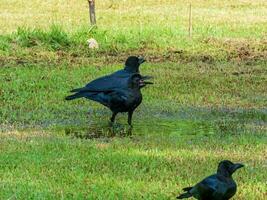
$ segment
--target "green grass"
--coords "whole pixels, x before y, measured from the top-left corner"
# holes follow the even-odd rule
[[[266,141],[266,112],[264,108],[266,96],[264,78],[264,67],[260,65],[253,68],[257,74],[249,72],[250,68],[246,66],[239,66],[238,70],[247,72],[239,75],[232,75],[236,68],[223,65],[197,64],[178,64],[169,62],[162,64],[145,64],[141,69],[144,74],[155,75],[155,85],[143,89],[144,101],[134,114],[133,119],[134,128],[131,137],[127,137],[126,116],[120,114],[113,130],[108,129],[108,119],[111,113],[104,107],[95,103],[83,100],[67,102],[63,99],[73,87],[78,87],[98,76],[109,73],[121,67],[117,65],[110,65],[100,68],[92,66],[74,66],[60,65],[56,67],[41,65],[43,64],[4,67],[0,69],[1,75],[1,135],[0,172],[1,182],[0,187],[2,199],[14,198],[21,199],[128,199],[174,199],[182,187],[192,184],[216,170],[217,163],[223,159],[246,163],[246,168],[235,174],[239,187],[236,199],[264,199]],[[99,137],[101,139],[87,140],[85,139]],[[115,133],[116,137],[110,137]]]
[[[22,199],[149,199],[174,199],[183,187],[193,184],[216,170],[219,161],[227,158],[236,161],[243,161],[247,167],[239,171],[234,175],[239,187],[237,194],[234,199],[264,199],[266,175],[264,172],[266,167],[266,162],[264,158],[266,154],[266,137],[254,135],[226,136],[221,137],[215,136],[205,137],[196,135],[182,136],[153,132],[154,135],[138,136],[131,138],[123,138],[88,140],[73,139],[64,137],[57,137],[40,132],[12,133],[2,135],[0,161],[1,189],[0,198],[5,199],[11,198]]]
[[[154,114],[161,112],[171,113],[170,115],[179,116],[175,114],[180,108],[187,107],[201,107],[214,109],[227,108],[234,110],[239,108],[245,111],[251,109],[258,113],[255,117],[260,117],[264,112],[260,110],[266,105],[266,94],[265,67],[260,65],[252,67],[248,66],[234,66],[199,64],[177,64],[173,63],[155,64],[148,63],[141,66],[142,73],[154,76],[155,84],[143,90],[144,97],[144,101],[140,108],[141,115],[149,117],[149,113]],[[99,105],[85,100],[81,100],[69,102],[64,101],[64,97],[69,94],[70,89],[82,86],[90,80],[121,68],[119,65],[109,65],[100,68],[92,66],[70,66],[62,65],[55,67],[48,67],[41,65],[26,65],[26,67],[18,66],[13,66],[1,68],[0,90],[1,94],[0,98],[1,114],[3,120],[13,125],[20,124],[54,124],[55,121],[61,121],[61,123],[68,123],[68,120],[78,120],[84,123],[87,121],[87,112],[89,108],[95,108],[103,110],[108,110]],[[241,73],[237,76],[235,73]]]
[[[263,199],[266,194],[266,149],[267,137],[266,88],[267,72],[266,21],[267,3],[262,0],[249,1],[233,0],[224,1],[204,0],[193,2],[193,38],[188,38],[188,3],[179,0],[157,1],[149,0],[97,1],[97,28],[89,28],[87,1],[11,1],[3,0],[0,4],[0,75],[0,199],[175,199],[183,187],[190,186],[216,170],[218,162],[224,159],[229,159],[235,162],[242,162],[247,166],[234,175],[239,187],[235,199]],[[122,68],[123,63],[128,55],[142,55],[149,61],[140,67],[142,74],[153,75],[155,84],[143,89],[143,102],[133,115],[134,128],[130,133],[126,123],[126,115],[120,114],[113,128],[108,127],[110,111],[97,103],[81,100],[67,102],[63,100],[71,89],[82,86],[90,80]],[[100,48],[96,50],[89,50],[86,42],[91,36],[99,42]]]

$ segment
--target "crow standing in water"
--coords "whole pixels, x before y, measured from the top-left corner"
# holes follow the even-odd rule
[[[132,74],[127,80],[127,85],[122,87],[116,87],[107,89],[97,90],[92,89],[88,89],[88,87],[81,88],[74,91],[78,91],[74,94],[66,97],[66,100],[71,100],[84,97],[91,100],[98,102],[107,107],[112,111],[112,116],[109,120],[113,123],[115,120],[116,115],[120,112],[128,112],[128,123],[131,127],[132,115],[135,109],[139,106],[142,101],[142,95],[140,89],[147,84],[152,84],[152,82],[145,81],[143,77],[139,74]]]
[[[218,168],[217,173],[206,178],[192,187],[189,187],[182,189],[186,192],[177,197],[177,199],[182,199],[187,198],[194,197],[199,200],[227,200],[234,196],[237,190],[237,186],[235,182],[232,177],[232,174],[238,169],[245,166],[243,164],[237,163],[235,164],[228,160],[225,160],[220,162]]]
[[[143,57],[129,56],[126,61],[124,69],[120,70],[117,71],[109,75],[101,77],[90,82],[83,88],[80,88],[72,90],[71,92],[78,92],[81,90],[88,90],[99,91],[108,90],[116,88],[121,88],[126,86],[127,88],[127,83],[128,79],[132,74],[139,73],[139,66],[146,61]],[[145,79],[150,77],[144,76]]]

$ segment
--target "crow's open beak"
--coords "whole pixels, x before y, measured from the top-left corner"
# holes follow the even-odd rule
[[[150,76],[142,76],[142,79],[140,81],[140,86],[143,87],[148,84],[155,84],[153,82],[147,81],[145,81],[154,77]]]
[[[138,62],[140,64],[144,63],[146,60],[142,57],[137,58],[139,59]]]
[[[142,78],[139,82],[140,87],[143,87],[148,84],[153,84],[153,82],[146,81],[145,82]]]

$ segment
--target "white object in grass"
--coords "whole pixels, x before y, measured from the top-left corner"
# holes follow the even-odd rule
[[[90,49],[98,49],[99,48],[99,44],[97,42],[94,38],[91,38],[87,40],[88,45]]]

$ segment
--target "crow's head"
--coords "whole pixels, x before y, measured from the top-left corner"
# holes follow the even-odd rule
[[[145,60],[143,57],[129,56],[126,61],[125,63],[125,67],[124,69],[129,72],[132,73],[139,73],[139,68],[140,64],[141,64],[146,61]]]
[[[224,160],[219,163],[217,173],[218,173],[225,176],[230,176],[238,169],[244,167],[244,165],[240,163],[234,163],[228,160]]]
[[[147,85],[148,84],[153,84],[152,82],[146,81],[144,81],[148,79],[151,77],[146,76],[148,77],[143,77],[139,74],[133,74],[129,79],[128,84],[130,85],[127,85],[131,88],[135,88],[138,89],[143,87]]]

